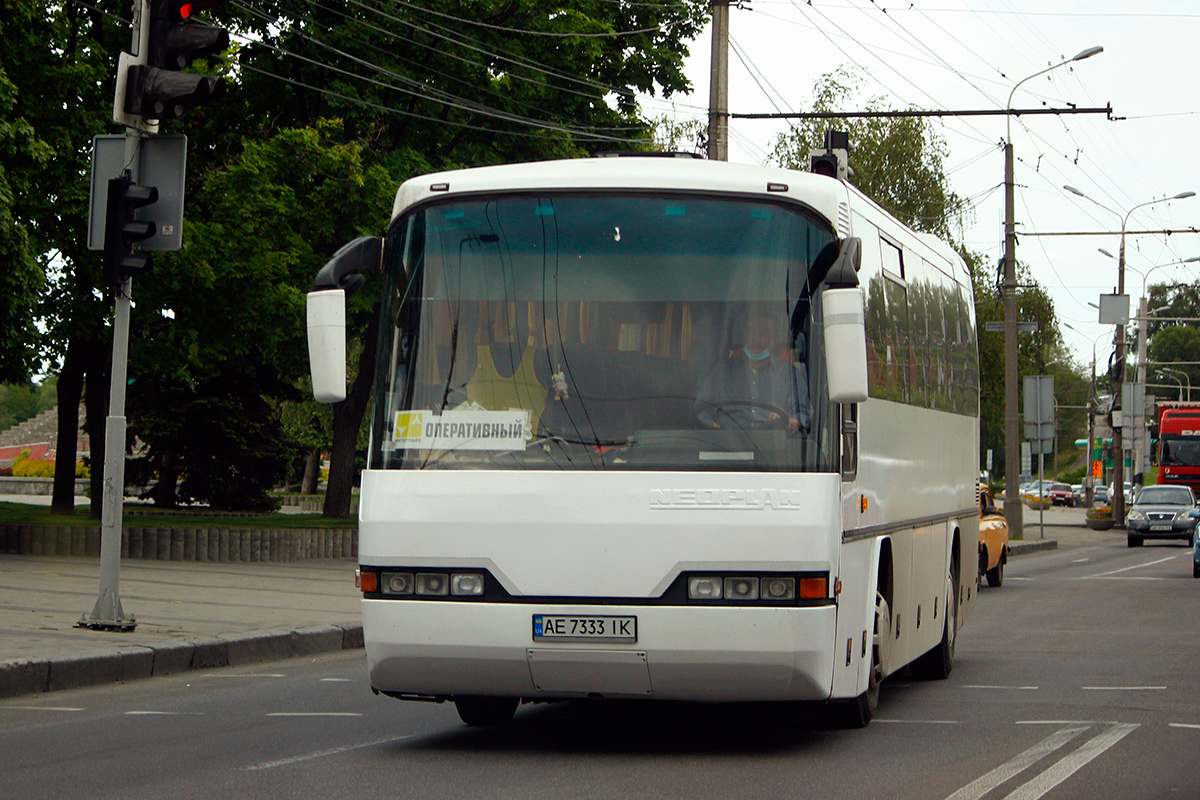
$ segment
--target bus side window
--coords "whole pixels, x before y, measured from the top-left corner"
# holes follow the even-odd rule
[[[841,405],[842,411],[841,440],[842,441],[841,476],[843,481],[851,481],[856,479],[858,450],[857,441],[857,419],[858,403],[853,403]]]

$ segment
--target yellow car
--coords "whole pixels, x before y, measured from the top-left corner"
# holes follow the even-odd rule
[[[980,511],[979,574],[985,576],[990,587],[999,587],[1003,584],[1004,567],[1007,561],[1008,553],[1009,530],[1006,519],[995,506],[995,500],[990,488],[981,484],[979,493]]]

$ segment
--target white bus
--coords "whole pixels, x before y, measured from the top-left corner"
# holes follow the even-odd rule
[[[494,724],[509,720],[520,702],[589,698],[641,698],[698,701],[819,701],[843,725],[864,726],[875,712],[881,679],[909,664],[920,676],[945,677],[952,667],[955,639],[977,593],[978,366],[970,274],[946,244],[908,229],[847,183],[815,174],[681,158],[605,157],[458,170],[413,178],[399,188],[387,237],[351,242],[321,271],[308,301],[310,352],[317,398],[330,403],[345,396],[344,293],[362,282],[355,270],[382,270],[381,324],[368,465],[362,477],[358,550],[365,643],[373,690],[400,699],[454,701],[464,722]]]

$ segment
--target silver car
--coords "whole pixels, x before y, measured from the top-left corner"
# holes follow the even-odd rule
[[[1176,485],[1156,485],[1143,488],[1137,496],[1127,515],[1126,523],[1128,547],[1140,547],[1146,538],[1179,539],[1190,542],[1196,525],[1196,519],[1189,515],[1196,506],[1196,499],[1190,487]]]

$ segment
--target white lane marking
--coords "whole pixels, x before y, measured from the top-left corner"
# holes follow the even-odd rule
[[[1083,731],[1088,730],[1088,725],[1060,730],[1023,752],[950,795],[946,800],[977,800],[996,787],[1010,779],[1046,756],[1060,748]]]
[[[79,707],[32,706],[9,705],[0,706],[0,710],[20,710],[66,712],[81,712],[87,709]]]
[[[355,679],[335,678],[331,678],[327,677],[325,678],[321,678],[319,682],[343,682],[350,683],[355,682]]]
[[[349,745],[262,763],[242,768],[247,771],[256,771],[284,766],[364,748],[401,741],[412,738],[413,734],[399,737],[392,737],[354,745]]]
[[[1080,558],[1082,559],[1077,559],[1072,561],[1072,563],[1083,563],[1087,562],[1091,560],[1090,558]]]
[[[1080,690],[1089,691],[1154,691],[1165,690],[1169,687],[1163,686],[1082,686]]]
[[[1024,686],[1014,685],[1010,686],[1000,685],[965,685],[960,688],[973,689],[996,690],[1014,690],[1031,691],[1038,690],[1038,686]]]
[[[1065,756],[1046,770],[1007,796],[1004,800],[1037,800],[1056,787],[1080,769],[1102,754],[1140,726],[1136,724],[1121,723],[1115,725],[1086,742],[1077,750]]]
[[[256,673],[234,674],[228,674],[213,673],[209,674],[204,674],[198,677],[206,679],[230,679],[253,678],[284,678],[286,674],[276,673]]]
[[[1164,581],[1165,578],[1157,576],[1147,576],[1133,575],[1127,576],[1123,575],[1121,576],[1093,576],[1084,579],[1089,579],[1101,581],[1133,581],[1156,582]]]
[[[1152,566],[1176,559],[1178,555],[1173,555],[1168,557],[1154,561],[1118,569],[1094,575],[1088,576],[1084,579],[1105,577],[1146,567]]]
[[[268,717],[360,717],[363,713],[355,712],[272,712],[265,715]]]
[[[1169,723],[1168,725],[1169,727],[1190,729],[1196,729],[1200,730],[1200,724],[1178,723]]]

